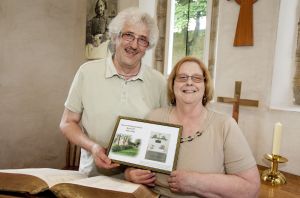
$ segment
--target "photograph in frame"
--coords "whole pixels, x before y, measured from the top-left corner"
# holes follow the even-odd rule
[[[111,21],[117,14],[118,0],[88,0],[87,3],[86,27],[86,31],[85,54],[86,59],[100,59],[105,58],[108,52],[109,45],[109,41],[108,26]]]
[[[117,120],[113,134],[107,152],[108,157],[114,162],[121,164],[139,168],[146,169],[158,172],[169,174],[174,170],[176,166],[182,130],[182,126],[173,124],[158,122],[142,119],[133,118],[129,117],[119,116]]]

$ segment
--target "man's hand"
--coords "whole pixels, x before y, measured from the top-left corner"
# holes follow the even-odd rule
[[[119,166],[120,165],[116,163],[112,163],[112,161],[107,157],[106,153],[106,149],[102,147],[97,144],[94,144],[92,147],[91,152],[95,163],[97,167],[103,168],[106,169],[110,169],[115,168]]]
[[[155,185],[154,183],[156,179],[155,174],[148,170],[145,170],[133,168],[127,168],[125,171],[125,179],[134,183],[143,184],[150,186],[154,186]]]

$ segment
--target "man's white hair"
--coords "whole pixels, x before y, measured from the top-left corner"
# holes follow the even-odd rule
[[[142,11],[139,8],[133,7],[124,10],[119,13],[118,14],[111,22],[108,27],[109,31],[109,36],[110,36],[113,47],[114,49],[115,43],[115,42],[117,38],[121,32],[125,24],[136,24],[140,23],[145,24],[149,31],[149,45],[148,49],[152,48],[156,43],[158,39],[158,35],[159,33],[157,25],[155,20],[147,13]]]

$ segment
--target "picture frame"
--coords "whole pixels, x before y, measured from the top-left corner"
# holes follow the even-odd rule
[[[113,162],[138,168],[151,170],[157,172],[169,174],[176,168],[182,130],[182,126],[178,125],[153,121],[122,116],[119,116],[116,123],[107,151],[107,155]]]
[[[118,12],[118,0],[87,0],[86,24],[86,28],[85,55],[86,59],[91,60],[98,59],[102,59],[107,57],[109,50],[109,46],[110,40],[108,30],[108,25],[117,14]]]

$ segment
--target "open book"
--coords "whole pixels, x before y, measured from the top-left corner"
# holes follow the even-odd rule
[[[57,197],[68,197],[72,198],[81,197],[91,198],[96,197],[111,197],[137,198],[141,197],[146,198],[159,197],[145,186],[106,176],[99,176],[87,178],[87,176],[76,171],[41,168],[33,168],[31,169],[12,169],[0,170],[0,191],[11,192],[15,192],[35,194],[48,190],[52,191]]]

